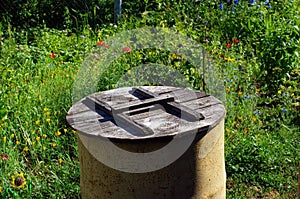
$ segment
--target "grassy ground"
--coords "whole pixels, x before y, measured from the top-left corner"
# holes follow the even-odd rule
[[[91,29],[86,25],[76,33],[66,30],[49,29],[45,27],[32,28],[28,31],[15,30],[6,23],[0,31],[2,37],[0,53],[0,69],[1,73],[0,86],[0,155],[0,195],[4,198],[79,198],[79,168],[76,131],[69,128],[65,120],[66,113],[72,104],[73,85],[78,71],[87,56],[96,48],[105,48],[100,41],[108,42],[110,37],[125,30],[147,26],[168,27],[190,37],[200,44],[213,58],[219,73],[224,79],[226,98],[224,102],[227,110],[225,130],[226,134],[225,147],[227,178],[227,198],[296,198],[297,184],[297,172],[300,160],[300,103],[299,23],[298,7],[291,1],[279,1],[265,6],[265,2],[258,2],[254,5],[250,5],[246,2],[239,2],[238,5],[223,3],[223,7],[218,3],[203,3],[191,8],[187,4],[166,2],[145,9],[143,15],[128,17],[125,10],[123,22],[116,26],[107,24],[98,29]],[[112,89],[122,75],[128,72],[134,66],[143,63],[154,62],[177,68],[195,88],[199,88],[199,74],[195,73],[196,68],[179,55],[155,49],[144,49],[128,53],[113,62],[108,68],[105,76],[100,78],[99,90]]]

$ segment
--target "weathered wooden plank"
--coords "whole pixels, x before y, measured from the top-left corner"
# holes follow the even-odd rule
[[[199,131],[210,126],[213,127],[225,116],[225,109],[221,102],[212,96],[208,96],[202,92],[179,88],[160,86],[146,86],[141,88],[150,95],[156,96],[153,98],[140,100],[138,95],[133,95],[131,87],[121,88],[93,94],[85,98],[89,100],[90,104],[82,103],[87,101],[81,100],[72,106],[67,115],[67,119],[71,126],[83,134],[110,138],[125,139],[143,139],[153,137],[173,136],[179,134],[187,133],[195,131]],[[98,111],[97,107],[97,103],[105,104],[103,110]],[[172,102],[174,96],[177,102]],[[162,101],[168,99],[167,103]],[[115,120],[112,119],[115,115]],[[189,117],[194,119],[188,119]]]

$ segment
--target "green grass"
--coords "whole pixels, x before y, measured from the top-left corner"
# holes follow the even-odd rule
[[[65,119],[66,114],[72,103],[73,86],[77,73],[85,59],[94,49],[105,48],[97,46],[98,40],[109,41],[110,37],[125,30],[147,26],[168,27],[190,37],[203,46],[206,51],[213,57],[220,76],[224,79],[226,98],[225,104],[227,111],[225,130],[225,148],[227,179],[227,198],[296,198],[297,186],[297,173],[300,160],[300,104],[299,24],[300,26],[298,7],[291,1],[282,0],[272,4],[272,9],[268,10],[261,1],[261,8],[257,8],[259,0],[255,6],[249,6],[247,2],[241,2],[235,8],[235,13],[230,12],[233,5],[224,3],[224,10],[219,10],[219,3],[202,3],[195,6],[185,3],[167,1],[163,3],[156,2],[151,6],[145,8],[145,13],[129,18],[130,10],[124,10],[124,16],[128,16],[117,27],[107,24],[98,29],[90,29],[88,25],[84,26],[80,32],[73,33],[69,30],[49,29],[45,27],[31,28],[27,31],[17,30],[4,23],[0,27],[0,34],[2,38],[0,53],[0,139],[0,195],[4,198],[79,198],[80,193],[79,180],[79,165],[76,133],[69,128]],[[156,49],[135,50],[120,57],[108,66],[103,76],[99,79],[98,90],[112,89],[117,83],[119,78],[130,71],[135,66],[153,62],[177,69],[195,89],[201,88],[201,77],[193,65],[183,57],[175,53]],[[19,190],[11,185],[11,177],[19,173],[24,173],[26,185]],[[227,48],[229,42],[232,48]],[[207,38],[208,42],[202,42]]]

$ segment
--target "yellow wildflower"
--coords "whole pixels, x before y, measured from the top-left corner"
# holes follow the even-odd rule
[[[11,134],[11,138],[14,138],[15,136],[15,134]]]
[[[226,88],[226,93],[229,93],[230,92],[230,88]]]
[[[257,120],[254,116],[252,119],[253,123],[254,122]]]
[[[47,118],[46,120],[49,124],[50,122],[50,118]]]
[[[36,140],[37,142],[40,141],[40,137],[36,137]]]
[[[6,136],[3,137],[3,142],[5,143],[7,140]]]
[[[242,95],[244,93],[240,91],[239,90],[238,95]]]
[[[235,59],[229,57],[224,59],[228,62],[233,62],[234,60]]]
[[[232,130],[226,129],[226,133],[230,133],[231,131]]]
[[[46,116],[49,116],[51,114],[48,110],[48,112],[46,112]]]
[[[20,142],[18,141],[16,141],[16,145],[20,145]]]
[[[45,107],[44,110],[46,113],[49,109]]]
[[[278,93],[279,95],[283,93],[282,92],[281,90],[278,90]]]
[[[47,148],[45,147],[43,147],[44,152]]]
[[[72,133],[76,134],[78,132],[76,130],[72,130]]]
[[[64,131],[65,134],[67,131],[67,129],[62,130]]]
[[[52,143],[52,147],[54,148],[58,145],[56,143]]]
[[[43,138],[47,138],[47,135],[45,134],[43,134]]]
[[[24,147],[23,151],[26,152],[28,152],[29,148],[28,150],[28,147]]]
[[[64,161],[60,158],[58,160],[59,165],[60,164]]]
[[[23,174],[21,173],[17,174],[12,176],[11,184],[13,188],[18,189],[23,189],[25,184],[26,184],[26,179],[25,179]]]
[[[60,130],[59,132],[58,130],[55,134],[56,136],[60,136],[61,134]]]
[[[259,93],[260,91],[260,89],[256,89],[256,93]]]
[[[40,121],[41,120],[36,120],[35,123],[37,125],[39,125]]]

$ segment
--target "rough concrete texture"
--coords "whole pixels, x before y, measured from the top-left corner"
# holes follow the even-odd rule
[[[220,123],[208,132],[201,140],[194,143],[190,147],[181,157],[171,164],[161,169],[152,172],[144,173],[128,173],[116,170],[109,167],[100,162],[85,148],[86,144],[99,146],[105,144],[103,140],[86,137],[85,146],[79,138],[80,171],[81,175],[80,179],[81,193],[82,199],[135,199],[133,198],[153,199],[221,199],[225,198],[226,184],[226,180],[224,154],[224,118]],[[131,146],[135,143],[115,143],[122,148],[130,150],[140,148],[138,151],[150,151],[152,147],[155,151],[158,146],[163,146],[169,142],[165,140],[157,139],[137,145],[139,147]]]

